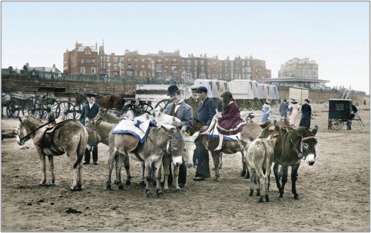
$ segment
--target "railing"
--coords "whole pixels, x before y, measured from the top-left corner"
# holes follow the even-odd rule
[[[9,71],[9,69],[2,69],[1,76],[8,75],[21,76],[27,78],[53,79],[64,80],[88,81],[112,82],[124,82],[140,84],[183,84],[189,86],[193,85],[193,82],[174,81],[158,80],[143,78],[144,79],[136,78],[131,78],[111,77],[107,77],[96,75],[81,75],[62,73],[58,73],[38,71],[25,71],[21,70],[13,71]]]

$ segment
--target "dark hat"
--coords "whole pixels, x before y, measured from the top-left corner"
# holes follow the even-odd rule
[[[176,93],[180,91],[178,87],[175,85],[171,85],[170,87],[169,85],[168,92],[168,96],[174,95]]]
[[[96,94],[91,92],[89,92],[88,94],[87,92],[87,97],[96,97]]]
[[[306,102],[310,103],[310,100],[309,99],[305,99]]]
[[[207,93],[207,88],[205,86],[201,86],[197,88],[197,93]]]

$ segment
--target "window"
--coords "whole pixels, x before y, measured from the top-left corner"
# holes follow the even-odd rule
[[[84,59],[81,59],[81,63],[83,64],[84,63]]]
[[[116,64],[114,64],[114,70],[117,70],[118,69],[118,65]]]
[[[131,68],[131,64],[129,62],[128,67],[129,68]]]
[[[86,63],[89,64],[91,63],[91,60],[90,59],[86,59]]]
[[[145,59],[143,58],[140,60],[143,62],[145,62]]]
[[[133,76],[133,71],[131,70],[127,70],[127,76]]]
[[[191,60],[187,60],[187,66],[191,66]]]
[[[134,60],[137,61],[137,57],[136,56]]]
[[[204,64],[204,60],[201,60],[201,66],[205,65]]]
[[[114,57],[114,63],[117,63],[118,61],[118,57]]]
[[[145,67],[144,63],[143,65],[142,63],[141,68],[144,69]]]
[[[151,65],[149,63],[148,65],[148,69],[151,69]]]
[[[198,64],[197,60],[194,60],[194,65],[197,66]]]
[[[91,74],[96,74],[96,72],[95,68],[91,68]]]
[[[95,59],[92,59],[92,63],[94,64],[95,63]]]
[[[184,66],[185,66],[185,60],[181,60],[181,65]]]
[[[131,61],[131,58],[128,58],[128,61]]]
[[[111,61],[110,60],[109,56],[107,56],[107,62]]]
[[[85,74],[85,67],[81,67],[80,69],[80,73],[83,74]]]

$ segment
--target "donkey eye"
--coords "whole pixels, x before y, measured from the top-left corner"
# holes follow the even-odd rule
[[[305,148],[308,148],[308,144],[306,143],[303,144]]]
[[[183,148],[184,151],[187,151],[186,148]]]
[[[173,149],[176,150],[177,150],[177,146],[175,145],[173,145]]]

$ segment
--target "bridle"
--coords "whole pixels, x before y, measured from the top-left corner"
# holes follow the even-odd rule
[[[297,152],[299,158],[305,160],[306,158],[307,157],[303,155],[304,141],[308,140],[313,139],[317,141],[318,140],[314,137],[316,136],[307,136],[309,137],[305,137],[303,138],[302,136],[300,143],[300,147],[299,152],[295,147],[295,151]],[[294,145],[292,138],[290,136],[290,140],[293,145]]]

